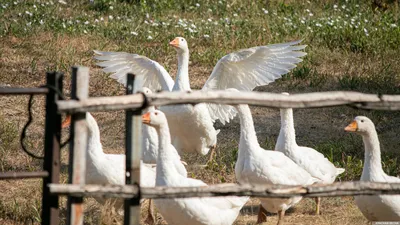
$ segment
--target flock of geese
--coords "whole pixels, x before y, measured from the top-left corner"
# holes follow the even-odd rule
[[[297,145],[296,141],[292,108],[281,109],[281,128],[274,151],[261,148],[258,142],[249,105],[240,105],[230,106],[204,103],[195,105],[179,105],[163,106],[158,109],[148,107],[142,116],[143,127],[142,132],[142,141],[141,185],[145,187],[164,186],[174,187],[207,186],[203,181],[187,177],[187,171],[179,153],[195,153],[206,155],[211,150],[211,156],[216,147],[219,130],[215,130],[213,124],[217,120],[224,124],[228,122],[238,114],[240,119],[240,135],[239,148],[235,171],[237,181],[241,184],[262,184],[307,185],[318,183],[328,184],[334,182],[335,178],[346,170],[334,166],[325,156],[314,149]],[[226,89],[233,92],[244,91],[252,91],[255,87],[268,84],[293,69],[306,53],[302,51],[306,46],[298,45],[300,41],[249,48],[229,54],[220,59],[202,89],[203,91]],[[188,74],[189,56],[188,44],[184,38],[178,37],[169,43],[176,49],[178,56],[178,70],[175,81],[160,64],[144,56],[120,52],[105,52],[95,51],[99,66],[104,67],[103,71],[112,73],[111,77],[126,85],[126,74],[130,72],[143,75],[143,92],[148,93],[160,89],[167,91],[191,91]],[[227,197],[163,199],[154,199],[154,206],[168,224],[180,225],[194,224],[206,224],[213,225],[232,224],[249,197]],[[102,148],[98,123],[88,112],[86,117],[89,134],[86,182],[90,184],[125,184],[125,154],[105,154]],[[361,177],[361,181],[388,182],[400,182],[399,178],[386,175],[382,168],[379,141],[373,122],[365,117],[359,116],[344,129],[349,132],[354,132],[362,136],[365,148],[364,168]],[[400,195],[376,195],[374,196],[356,196],[355,201],[360,210],[369,221],[400,221]],[[282,224],[286,210],[299,202],[303,198],[299,196],[285,199],[275,198],[260,198],[261,203],[257,223],[266,222],[266,211],[279,214],[278,224]],[[320,213],[320,199],[316,198],[316,214]],[[113,205],[119,210],[122,205],[122,200]],[[63,127],[70,125],[70,120],[64,120]],[[104,199],[95,199],[101,203]]]

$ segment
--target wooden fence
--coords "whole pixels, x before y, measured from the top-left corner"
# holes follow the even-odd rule
[[[262,185],[258,186],[231,184],[221,184],[204,187],[178,187],[170,188],[166,187],[144,188],[140,187],[141,128],[141,111],[144,107],[153,105],[210,103],[229,104],[246,104],[277,108],[301,108],[324,107],[345,105],[357,108],[383,110],[400,110],[400,96],[367,94],[355,92],[326,92],[286,95],[270,93],[214,91],[207,92],[195,91],[188,93],[164,92],[145,95],[141,93],[136,93],[135,76],[131,74],[127,74],[127,95],[110,97],[88,97],[89,71],[87,67],[73,67],[72,72],[72,83],[71,100],[62,100],[62,73],[47,73],[47,87],[31,89],[0,88],[0,94],[46,94],[45,150],[43,171],[18,173],[8,172],[0,174],[0,179],[25,178],[43,178],[42,224],[59,225],[59,206],[58,197],[62,195],[68,196],[67,207],[67,224],[77,225],[82,224],[84,215],[83,198],[91,196],[116,197],[125,199],[124,224],[140,224],[140,198],[176,198],[222,196],[232,195],[262,197],[280,197],[301,196],[310,197],[387,194],[400,194],[400,183],[345,182],[326,185],[296,186],[270,185]],[[126,110],[126,185],[85,185],[87,131],[85,124],[86,112],[105,111],[111,110]],[[59,184],[61,113],[72,114],[72,122],[70,131],[69,184]]]

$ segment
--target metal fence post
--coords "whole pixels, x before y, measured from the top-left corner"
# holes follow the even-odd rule
[[[70,144],[69,167],[69,183],[74,184],[85,185],[86,165],[87,144],[88,140],[88,133],[86,121],[86,112],[81,113],[76,113],[72,115],[70,134]],[[72,67],[72,83],[71,98],[77,100],[82,100],[88,98],[89,80],[89,68],[85,67]],[[83,201],[83,197],[76,197],[68,196],[67,209],[67,224],[79,225],[83,224],[84,218]]]
[[[138,185],[140,188],[140,170],[141,148],[141,134],[142,136],[141,128],[142,124],[141,119],[141,110],[127,110],[126,113],[126,179],[126,185]],[[125,200],[124,205],[124,225],[140,225],[140,189],[137,197]],[[127,87],[126,94],[129,95],[134,93],[139,90],[135,84],[135,75],[127,73]]]
[[[63,89],[62,87],[63,73],[48,72],[46,75],[47,79],[47,86],[50,87],[46,98],[45,132],[44,157],[43,169],[48,173],[48,176],[43,178],[43,186],[41,224],[44,225],[59,225],[59,200],[57,195],[51,195],[48,184],[53,183],[59,183],[60,167],[60,143],[61,121],[61,116],[57,111],[56,99],[57,100],[61,99],[57,92],[57,91],[62,94]]]

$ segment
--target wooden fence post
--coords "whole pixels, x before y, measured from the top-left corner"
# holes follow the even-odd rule
[[[59,183],[60,165],[60,142],[61,120],[61,116],[57,111],[56,100],[60,100],[60,97],[57,92],[62,93],[63,89],[62,86],[63,74],[61,73],[49,72],[46,74],[47,80],[47,86],[50,87],[46,99],[45,131],[44,156],[43,170],[48,172],[48,176],[43,178],[43,185],[41,221],[42,225],[59,225],[59,199],[57,195],[51,195],[48,184],[53,183]]]
[[[86,112],[81,113],[76,113],[72,115],[70,134],[70,144],[69,167],[69,183],[74,184],[85,185],[86,165],[88,134],[86,119]],[[85,67],[72,67],[72,83],[71,98],[75,100],[82,100],[88,98],[89,80],[89,68]],[[84,218],[83,201],[83,197],[73,197],[69,196],[67,204],[67,224],[74,225],[79,225],[83,224]]]
[[[142,124],[141,119],[141,110],[127,110],[126,113],[126,179],[126,185],[138,185],[140,188],[140,168],[141,150],[142,133],[141,128]],[[124,225],[140,225],[140,190],[139,195],[134,198],[126,199],[124,203]],[[136,76],[128,73],[127,76],[127,86],[126,95],[134,94],[138,90],[137,86],[134,81]]]

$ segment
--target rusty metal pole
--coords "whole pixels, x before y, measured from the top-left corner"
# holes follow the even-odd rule
[[[86,120],[86,112],[81,113],[76,113],[72,115],[70,134],[70,144],[69,167],[69,183],[74,184],[85,185],[86,165],[86,160],[88,137],[88,130]],[[88,98],[89,80],[89,68],[85,67],[72,67],[72,83],[71,98],[75,100],[82,100]],[[67,209],[67,224],[74,225],[82,225],[84,220],[83,199],[82,197],[76,197],[68,196]]]
[[[127,110],[126,113],[126,179],[126,185],[138,185],[140,188],[140,173],[141,145],[141,134],[142,136],[141,128],[142,124],[141,119],[141,110]],[[135,197],[130,199],[126,199],[124,203],[124,225],[140,225],[140,191],[139,189],[139,194]],[[136,84],[135,86],[135,75],[131,74],[127,74],[127,86],[126,95],[134,94],[138,89]]]
[[[48,176],[43,178],[43,186],[41,224],[44,225],[59,225],[59,199],[57,195],[51,195],[48,184],[55,183],[59,183],[60,167],[60,143],[61,121],[61,116],[57,111],[56,99],[57,101],[61,98],[58,96],[57,89],[61,94],[63,89],[62,86],[63,74],[52,72],[47,74],[47,85],[50,86],[46,99],[45,133],[44,154],[44,161],[43,168],[48,174]]]

